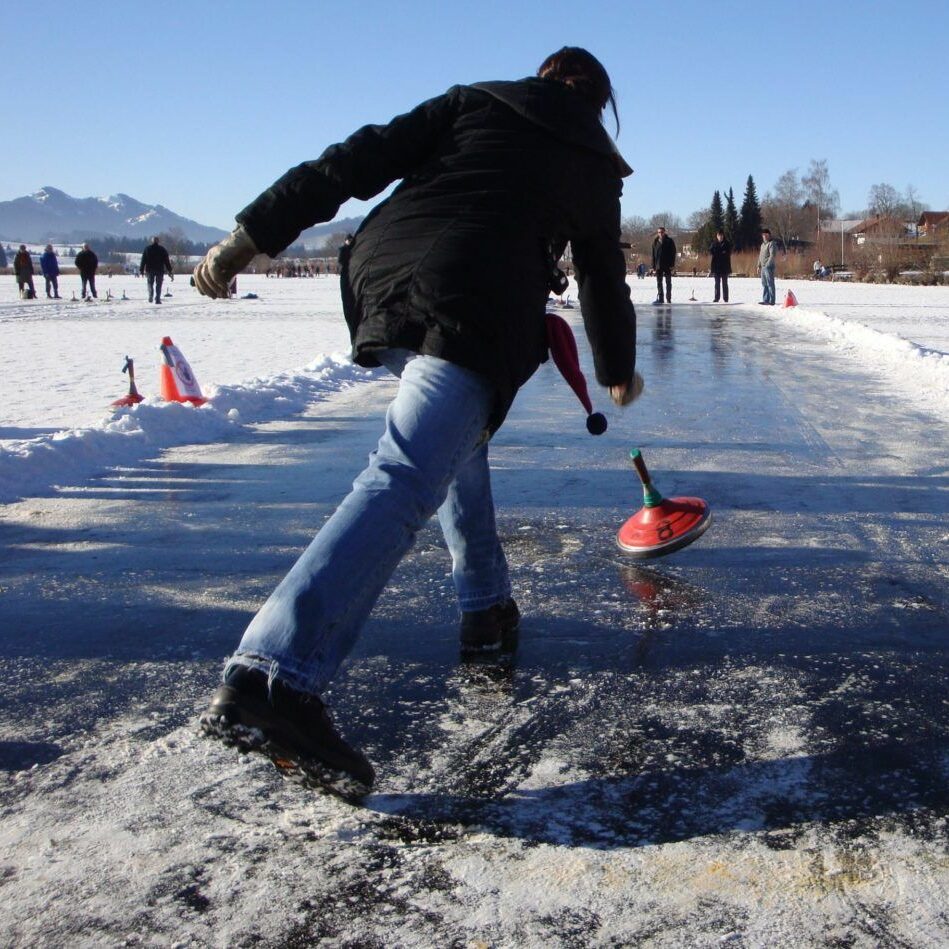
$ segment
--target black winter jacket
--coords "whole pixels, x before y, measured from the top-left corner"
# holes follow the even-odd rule
[[[172,267],[167,249],[161,245],[152,243],[145,248],[142,254],[140,265],[140,274],[146,273],[151,274],[172,273]]]
[[[625,280],[625,261],[619,243],[621,178],[631,173],[602,126],[595,108],[570,88],[553,80],[533,78],[457,87],[382,126],[366,126],[313,161],[294,167],[236,217],[262,251],[274,256],[313,223],[332,220],[344,199],[369,199],[395,180],[403,179],[393,194],[370,212],[343,255],[342,296],[357,364],[378,365],[373,352],[394,346],[437,356],[489,376],[498,394],[491,427],[501,423],[517,390],[547,357],[545,315],[552,245],[557,257],[570,240],[584,324],[592,349],[597,380],[605,386],[630,382],[635,364],[635,314]]]
[[[74,263],[81,275],[89,276],[95,273],[98,265],[98,259],[96,254],[90,250],[81,250],[75,256]]]
[[[708,251],[711,257],[710,266],[711,273],[727,276],[731,274],[731,252],[732,248],[730,243],[726,238],[721,242],[716,240],[712,242]]]
[[[34,269],[31,256],[28,251],[18,251],[15,256],[13,265],[15,276],[20,277],[30,276],[34,274]]]
[[[671,270],[675,268],[677,257],[677,251],[675,243],[671,237],[667,234],[660,240],[658,236],[654,239],[652,247],[652,262],[654,270]]]

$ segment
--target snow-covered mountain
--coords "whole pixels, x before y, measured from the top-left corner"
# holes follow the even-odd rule
[[[303,231],[295,243],[300,243],[309,248],[319,248],[325,246],[328,239],[334,234],[354,232],[365,217],[359,216],[338,219],[332,222],[316,225]],[[335,246],[331,250],[335,251]]]
[[[144,238],[173,228],[180,229],[188,239],[199,242],[216,242],[226,235],[227,231],[199,223],[179,215],[160,205],[147,205],[125,194],[102,197],[75,198],[56,188],[46,186],[31,195],[0,202],[0,239],[11,241],[43,242],[48,240],[74,242],[104,235],[113,235]]]

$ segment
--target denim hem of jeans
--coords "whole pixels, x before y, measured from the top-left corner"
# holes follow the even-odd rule
[[[226,660],[222,678],[226,679],[231,670],[237,667],[241,667],[258,670],[267,675],[268,693],[271,689],[275,679],[280,679],[300,691],[308,691],[295,681],[289,681],[287,677],[281,674],[280,664],[275,660],[249,653],[236,653]]]

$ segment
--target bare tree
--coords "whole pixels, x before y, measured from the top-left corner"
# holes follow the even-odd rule
[[[623,219],[621,225],[621,240],[630,245],[627,255],[628,264],[634,264],[636,256],[650,258],[652,242],[658,227],[665,227],[672,235],[682,230],[682,220],[672,212],[665,211],[653,215],[647,220],[640,216],[633,216]]]
[[[789,240],[798,239],[808,230],[806,216],[803,206],[804,193],[795,169],[790,169],[781,175],[775,184],[774,191],[767,194],[762,203],[762,213],[771,224],[772,229],[787,249]]]
[[[877,217],[884,217],[899,216],[901,209],[900,196],[896,188],[886,182],[872,185],[868,194],[869,213]]]
[[[821,216],[832,217],[836,214],[839,208],[839,194],[837,190],[831,187],[827,159],[817,160],[812,158],[807,174],[801,177],[801,184],[806,198],[816,209],[817,232],[820,231]]]
[[[179,227],[173,226],[160,234],[159,237],[173,261],[173,265],[177,272],[185,272],[189,269],[188,252],[188,240],[183,230]]]
[[[632,253],[642,255],[648,251],[654,230],[646,219],[640,216],[632,216],[622,220],[621,228],[621,238],[624,242],[629,243]]]
[[[650,226],[648,221],[644,218],[640,216],[632,216],[623,219],[621,225],[621,232],[625,240],[633,239],[644,236],[650,232]]]
[[[662,211],[651,216],[649,220],[650,229],[654,231],[660,227],[664,227],[670,233],[682,230],[683,224],[680,217],[669,211]]]
[[[689,230],[697,231],[710,220],[710,212],[708,208],[702,208],[691,213],[687,219],[687,226]]]
[[[906,208],[910,215],[913,222],[915,236],[918,237],[918,222],[921,212],[927,209],[928,205],[921,201],[918,191],[911,183],[906,188],[904,195],[904,203]]]

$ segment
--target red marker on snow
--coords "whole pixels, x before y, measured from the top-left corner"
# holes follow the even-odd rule
[[[127,354],[125,364],[122,370],[123,373],[128,373],[129,379],[129,391],[127,395],[111,403],[112,407],[122,407],[129,406],[142,402],[143,398],[139,393],[136,387],[134,377],[134,362]]]

